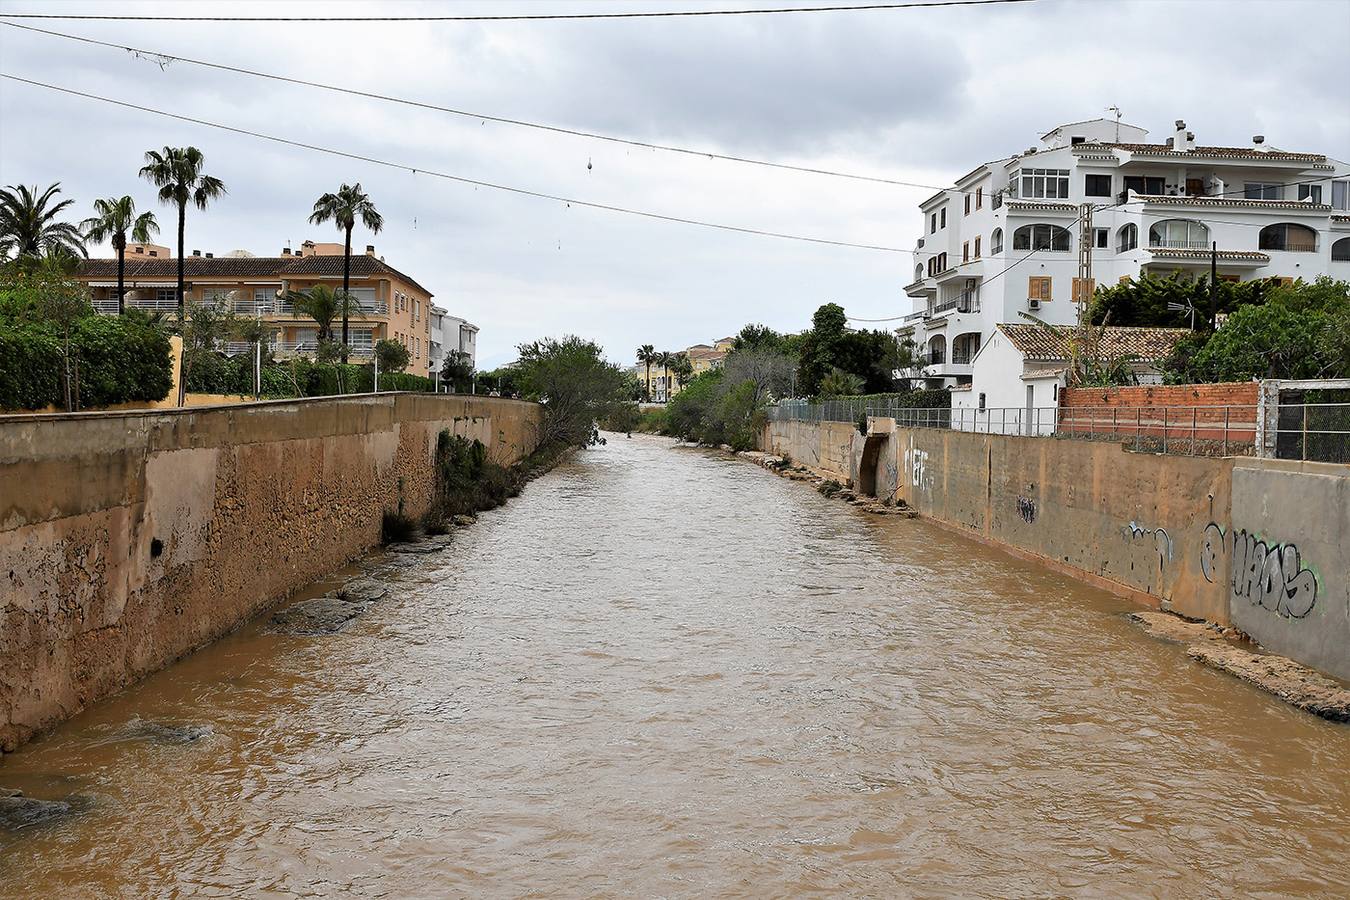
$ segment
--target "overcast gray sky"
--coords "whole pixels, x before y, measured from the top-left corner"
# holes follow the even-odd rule
[[[1044,0],[1017,5],[771,16],[564,22],[296,24],[57,21],[37,24],[54,30],[480,112],[737,155],[943,186],[981,162],[1017,152],[1056,124],[1100,116],[1113,103],[1158,141],[1183,117],[1202,143],[1246,145],[1256,132],[1278,147],[1350,158],[1350,2],[1309,0],[1203,2]],[[343,182],[360,181],[386,217],[383,233],[354,235],[432,290],[439,304],[481,325],[479,366],[509,362],[519,341],[572,332],[595,339],[618,361],[629,362],[638,343],[673,350],[733,333],[748,321],[799,330],[821,302],[839,302],[851,316],[871,318],[905,313],[910,255],[820,246],[671,224],[517,196],[240,136],[0,80],[0,184],[61,182],[83,219],[94,197],[128,193],[153,208],[153,188],[136,177],[145,149],[192,143],[230,194],[188,221],[188,249],[276,254],[288,242],[337,239],[337,231],[305,222],[315,198]],[[417,167],[593,201],[743,226],[909,249],[920,234],[916,203],[933,192],[759,168],[499,125],[170,62],[165,66],[115,50],[0,27],[0,69],[11,74]],[[307,2],[49,2],[0,0],[0,13],[343,15],[597,11],[728,6],[694,0],[417,3]],[[775,0],[735,0],[734,7],[796,5]]]

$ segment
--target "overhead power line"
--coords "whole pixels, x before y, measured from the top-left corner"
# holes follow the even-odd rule
[[[126,45],[0,20],[1,25],[79,42],[125,51],[156,61],[177,62],[360,97],[464,117],[654,150],[805,173],[929,190],[953,190],[957,189],[847,172],[770,161],[643,141],[501,116],[491,115],[371,92],[214,62],[190,58],[160,51]]]
[[[765,15],[812,13],[880,11],[922,8],[971,7],[1039,2],[1039,0],[915,0],[911,2],[847,5],[728,9],[705,9],[592,13],[557,13],[535,14],[375,16],[217,16],[28,13],[0,13],[9,18],[120,21],[245,22],[483,22],[636,19]]]
[[[719,230],[826,245],[895,253],[909,253],[901,248],[798,235],[719,223],[594,202],[450,174],[314,144],[306,143],[198,118],[187,116],[0,72],[0,77],[33,86],[224,131],[345,158],[470,185],[582,207]]]

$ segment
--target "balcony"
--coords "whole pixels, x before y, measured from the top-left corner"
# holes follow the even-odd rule
[[[384,301],[362,303],[350,313],[350,317],[383,316],[389,313],[389,304]],[[302,313],[297,313],[289,301],[278,300],[271,311],[264,311],[258,314],[289,318],[308,318]]]
[[[964,293],[957,297],[937,305],[932,308],[930,315],[939,316],[953,311],[961,313],[978,313],[980,309],[980,303],[978,297],[969,293]]]
[[[1149,249],[1190,249],[1209,250],[1211,245],[1208,240],[1197,241],[1178,239],[1155,239],[1150,241]]]

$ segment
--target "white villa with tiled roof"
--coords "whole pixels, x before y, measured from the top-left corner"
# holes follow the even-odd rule
[[[1053,434],[1056,420],[1053,411],[1057,406],[1071,360],[1070,335],[1064,330],[1052,330],[1037,323],[998,323],[973,360],[973,382],[951,388],[953,428],[1011,434]],[[1110,359],[1122,358],[1140,384],[1161,384],[1161,363],[1190,331],[1186,329],[1151,327],[1108,327],[1092,329],[1101,356]]]
[[[1320,154],[1288,152],[1271,147],[1258,135],[1250,147],[1201,147],[1181,120],[1165,144],[1145,143],[1146,130],[1108,118],[1062,125],[1042,136],[1040,147],[980,166],[920,204],[924,232],[914,252],[913,281],[904,288],[914,307],[897,331],[917,344],[924,365],[908,373],[933,386],[968,386],[972,377],[972,360],[1000,323],[1021,323],[1025,312],[1057,325],[1077,322],[1074,286],[1078,265],[1080,204],[1094,203],[1090,249],[1094,283],[1112,283],[1144,273],[1209,273],[1212,244],[1217,244],[1218,277],[1233,280],[1314,278],[1322,274],[1350,280],[1350,166]]]

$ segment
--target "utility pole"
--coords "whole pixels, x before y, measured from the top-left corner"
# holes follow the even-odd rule
[[[1077,305],[1078,323],[1085,326],[1084,315],[1085,307],[1093,292],[1092,279],[1093,229],[1092,222],[1093,204],[1085,203],[1080,206],[1080,232],[1078,242],[1078,276],[1075,282],[1073,294]]]
[[[1215,330],[1217,317],[1218,295],[1217,256],[1217,242],[1212,240],[1211,258],[1210,301],[1209,319],[1210,331]]]

